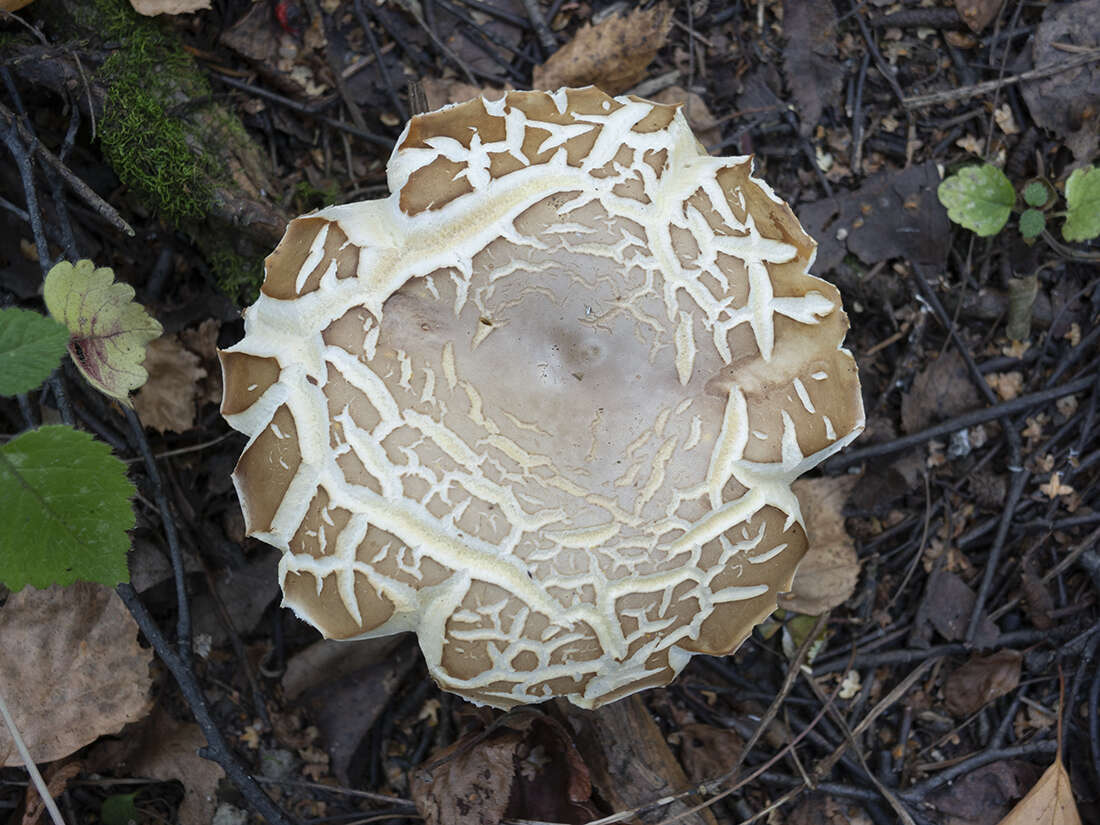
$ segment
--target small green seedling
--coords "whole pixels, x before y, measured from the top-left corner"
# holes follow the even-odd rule
[[[1062,237],[1069,242],[1087,241],[1100,236],[1100,167],[1075,169],[1066,182],[1065,189],[1066,209],[1062,212],[1051,211],[1057,200],[1057,193],[1052,184],[1040,178],[1025,184],[1018,195],[1024,206],[1019,211],[1018,226],[1022,237],[1029,242],[1037,238],[1047,229],[1048,215],[1063,216]],[[995,236],[1003,229],[1017,205],[1017,193],[1012,183],[1002,171],[990,163],[963,168],[943,181],[938,188],[938,199],[947,209],[951,220],[983,237]]]
[[[130,501],[137,491],[127,477],[125,464],[111,453],[109,446],[70,426],[52,425],[30,430],[0,446],[0,501],[4,502],[4,517],[0,522],[0,582],[16,592],[28,584],[38,588],[84,580],[112,586],[129,580],[127,557],[130,542],[127,533],[136,523]],[[90,260],[55,265],[46,278],[45,298],[53,319],[12,307],[0,310],[0,395],[10,396],[30,391],[48,379],[68,351],[92,386],[127,404],[129,392],[144,383],[147,375],[141,366],[146,342],[160,333],[160,325],[133,301],[133,289],[115,282],[111,269],[96,269]]]

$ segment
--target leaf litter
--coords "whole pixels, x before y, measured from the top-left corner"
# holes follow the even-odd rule
[[[139,645],[137,626],[120,599],[109,587],[79,582],[68,587],[26,588],[10,597],[0,610],[0,637],[3,641],[3,666],[0,670],[0,689],[35,762],[48,762],[65,757],[103,735],[116,734],[127,724],[144,718],[153,705],[150,695],[152,651]],[[22,765],[6,727],[0,727],[0,765]]]

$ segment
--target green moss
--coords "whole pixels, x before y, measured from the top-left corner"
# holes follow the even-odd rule
[[[227,243],[217,243],[213,247],[205,249],[204,253],[209,263],[219,286],[229,297],[242,305],[252,304],[258,296],[259,286],[263,279],[263,265],[261,260],[248,257],[237,252]]]
[[[302,213],[339,202],[341,195],[341,190],[337,181],[332,181],[326,186],[322,188],[317,187],[307,181],[299,181],[294,188],[294,205],[297,212]]]
[[[187,122],[173,110],[188,103],[188,98],[209,96],[209,90],[188,55],[164,34],[155,22],[135,14],[127,3],[116,0],[94,0],[99,29],[108,41],[118,40],[119,48],[101,65],[98,75],[108,92],[100,128],[103,153],[123,183],[127,185],[170,223],[177,226],[184,220],[203,217],[213,196],[210,181],[218,175],[213,160],[195,153]]]

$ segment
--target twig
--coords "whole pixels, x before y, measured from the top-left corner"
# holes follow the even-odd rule
[[[333,128],[337,129],[389,150],[393,149],[394,141],[361,129],[353,125],[319,113],[307,106],[284,96],[255,85],[243,82],[227,75],[216,73],[218,80],[226,85],[257,96],[303,114]]]
[[[553,54],[558,48],[558,44],[542,13],[537,0],[521,0],[541,46],[547,56]]]
[[[910,110],[966,99],[987,94],[1000,88],[1050,76],[1090,63],[1100,58],[1100,49],[1093,49],[1061,62],[1047,65],[996,80],[987,81],[955,89],[901,98],[903,107]]]
[[[237,761],[211,715],[201,688],[193,672],[165,638],[131,585],[125,582],[115,589],[130,611],[141,630],[174,677],[209,745],[200,752],[204,757],[218,763],[254,810],[267,820],[270,825],[293,825],[291,821],[267,795]]]
[[[191,619],[186,588],[185,568],[179,542],[178,532],[164,490],[159,471],[144,433],[144,429],[136,413],[131,408],[126,407],[126,418],[143,459],[146,472],[153,488],[154,499],[161,518],[168,545],[175,583],[178,613],[177,624],[177,648],[184,664],[189,668],[192,661]]]
[[[2,693],[0,693],[0,715],[8,729],[18,752],[31,779],[55,825],[66,825],[50,793],[47,785],[37,767],[10,713]]]
[[[1093,385],[1096,377],[1086,376],[1057,387],[1022,396],[984,409],[961,415],[916,433],[863,448],[846,452],[827,461],[824,466],[828,473],[835,474],[871,458],[880,457],[921,445],[938,438],[1009,415],[1020,413],[1087,389]]]
[[[1018,758],[1043,753],[1054,753],[1057,749],[1057,743],[1053,741],[1040,741],[1017,746],[999,749],[986,749],[949,767],[909,789],[899,792],[900,797],[909,801],[920,802],[931,792],[981,767],[998,761]]]
[[[82,180],[71,172],[61,159],[44,146],[34,135],[30,134],[14,113],[0,103],[0,116],[10,125],[17,129],[20,137],[31,151],[52,167],[82,200],[86,202],[94,211],[108,221],[111,225],[133,238],[136,234],[133,229],[110,204],[104,200]]]

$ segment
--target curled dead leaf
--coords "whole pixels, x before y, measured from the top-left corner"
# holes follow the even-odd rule
[[[162,433],[166,431],[181,433],[194,428],[196,412],[196,395],[199,390],[199,382],[208,375],[201,366],[199,356],[184,347],[176,335],[164,336],[149,343],[146,349],[144,367],[150,377],[133,398],[133,404],[144,425],[151,427]]]
[[[818,615],[841,604],[851,596],[858,581],[860,566],[853,542],[846,530],[842,508],[859,479],[854,476],[799,479],[791,486],[800,502],[809,541],[809,550],[798,567],[790,594],[779,597],[779,607],[799,613]]]

